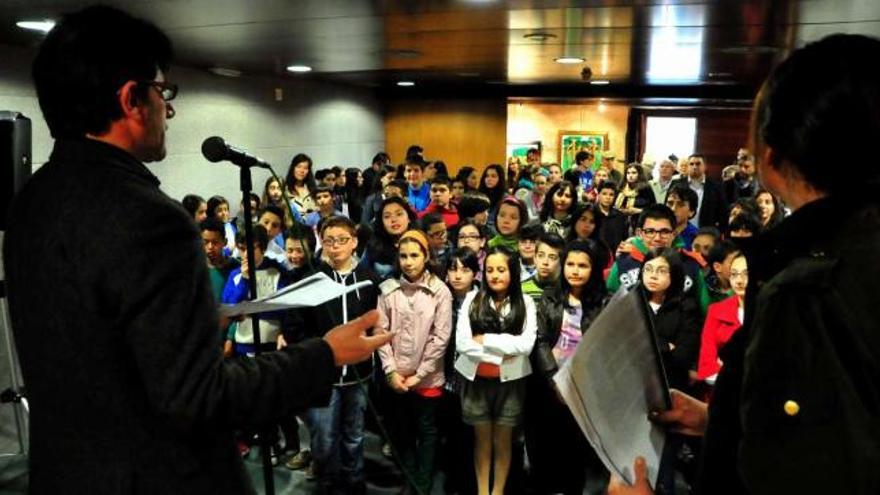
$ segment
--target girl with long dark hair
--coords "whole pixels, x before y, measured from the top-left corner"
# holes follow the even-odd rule
[[[544,199],[544,204],[541,210],[540,219],[546,232],[556,234],[563,238],[568,238],[571,227],[572,215],[578,205],[576,185],[570,181],[561,181],[551,187]]]
[[[371,269],[382,280],[388,279],[393,275],[397,254],[397,243],[401,235],[415,225],[416,217],[406,200],[395,196],[384,199],[372,226],[373,235],[369,242],[361,262]]]
[[[317,209],[313,197],[317,186],[313,174],[313,164],[312,160],[308,155],[300,153],[293,157],[285,180],[285,187],[287,188],[290,198],[292,207],[298,210],[299,216],[303,217]]]
[[[455,368],[463,377],[462,401],[463,421],[475,428],[475,465],[478,491],[480,495],[490,494],[489,480],[492,473],[491,493],[503,493],[510,467],[513,429],[522,422],[525,397],[525,379],[532,371],[528,357],[532,350],[536,333],[535,306],[531,299],[522,295],[518,255],[504,247],[489,248],[483,272],[481,290],[475,294],[468,294],[461,305],[465,312],[458,320],[456,331],[456,349],[459,354]]]

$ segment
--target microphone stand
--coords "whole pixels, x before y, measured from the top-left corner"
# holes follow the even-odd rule
[[[254,258],[254,249],[253,222],[251,209],[250,196],[252,189],[252,179],[250,166],[239,166],[240,174],[240,187],[242,194],[245,216],[244,221],[247,250],[247,261],[249,269],[247,280],[249,292],[249,300],[257,299],[256,278],[256,266]],[[260,447],[266,495],[274,495],[274,475],[270,457],[271,445],[268,427],[259,428]],[[253,340],[256,358],[261,354],[261,339],[258,314],[254,313],[251,317]]]

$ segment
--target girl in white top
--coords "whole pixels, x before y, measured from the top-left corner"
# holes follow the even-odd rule
[[[491,493],[503,493],[510,464],[513,429],[522,422],[526,378],[532,371],[529,359],[536,337],[536,311],[531,298],[523,297],[519,279],[520,263],[517,255],[506,248],[499,246],[488,250],[485,263],[481,291],[468,294],[462,304],[462,313],[458,319],[456,331],[456,350],[460,354],[454,367],[464,378],[462,390],[462,413],[464,422],[473,426],[475,433],[475,464],[479,495],[490,494],[490,472],[494,466],[494,479]]]

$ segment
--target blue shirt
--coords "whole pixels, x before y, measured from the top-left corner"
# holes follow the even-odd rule
[[[411,185],[408,188],[408,192],[407,197],[408,201],[415,211],[418,213],[426,209],[430,203],[430,185],[425,181],[419,189],[413,189]]]

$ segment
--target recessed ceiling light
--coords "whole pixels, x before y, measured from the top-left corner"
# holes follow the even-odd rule
[[[554,59],[555,62],[562,64],[576,64],[583,63],[586,59],[579,57],[571,57],[568,56],[564,57],[559,57]]]
[[[17,26],[24,29],[39,31],[44,33],[48,33],[55,26],[55,22],[50,20],[44,20],[42,21],[21,21],[16,23]]]
[[[607,80],[593,80],[595,81],[590,81],[590,84],[595,85],[607,85],[611,83]]]
[[[312,71],[312,67],[304,65],[291,65],[286,68],[287,71],[295,73],[304,73]]]
[[[212,67],[208,69],[213,74],[226,77],[239,77],[243,74],[241,71],[236,69],[224,67]]]
[[[411,87],[415,85],[415,82],[411,81],[399,81],[395,84],[397,84],[397,86],[406,87]]]
[[[550,39],[557,38],[557,35],[551,33],[541,32],[533,32],[535,33],[530,33],[523,35],[523,37],[530,40],[539,41],[546,41]]]

